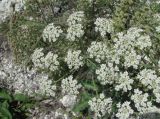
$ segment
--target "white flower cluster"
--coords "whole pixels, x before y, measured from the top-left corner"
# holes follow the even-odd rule
[[[92,3],[94,1],[92,0],[86,0],[87,2]]]
[[[131,83],[132,85],[134,81],[133,82],[133,78],[132,80],[128,75],[128,72],[123,72],[125,73],[120,73],[120,76],[117,81],[117,86],[116,84],[115,90],[120,91],[121,89],[125,92],[127,92],[127,91],[132,89]]]
[[[160,26],[158,26],[157,28],[156,26],[156,30],[159,34],[160,32]]]
[[[5,62],[4,60],[3,71],[6,74],[5,79],[7,82],[9,86],[8,88],[11,90],[15,91],[15,93],[22,93],[26,94],[30,96],[35,96],[39,95],[39,96],[43,95],[44,96],[50,96],[54,97],[55,95],[56,86],[54,85],[52,85],[52,81],[48,79],[48,75],[44,74],[39,74],[34,70],[30,70],[23,68],[19,66],[14,65],[13,63],[6,60]]]
[[[77,80],[73,80],[73,76],[71,75],[67,78],[63,79],[61,83],[62,93],[64,95],[60,101],[63,105],[65,107],[70,110],[71,109],[73,108],[77,101],[77,96],[79,93],[79,91],[77,91],[81,88],[81,84],[78,84]]]
[[[160,60],[158,62],[158,67],[159,69],[158,69],[160,73]]]
[[[35,67],[38,68],[44,69],[48,69],[52,71],[56,71],[58,68],[59,64],[58,59],[57,61],[58,55],[56,54],[51,53],[53,52],[47,52],[49,53],[45,56],[44,57],[43,48],[39,48],[35,50],[31,57],[32,58],[32,62],[33,62]]]
[[[95,61],[99,63],[104,60],[108,59],[110,56],[110,51],[108,49],[107,45],[105,43],[101,42],[98,42],[94,41],[90,44],[92,45],[87,49],[88,54],[89,52],[89,57],[91,58],[95,58]]]
[[[114,67],[112,63],[108,63],[108,66],[104,65],[106,64],[101,64],[100,68],[96,70],[96,74],[98,75],[97,78],[100,82],[102,85],[111,84],[113,84],[116,80],[118,77],[118,72],[119,70],[117,66]]]
[[[37,75],[36,76],[34,79],[34,84],[36,84],[31,87],[35,89],[35,93],[39,95],[46,96],[50,97],[48,96],[54,97],[55,95],[56,86],[52,84],[52,79],[51,81],[48,77],[48,75],[41,74]],[[34,86],[36,87],[33,87]],[[28,88],[29,90],[29,87]]]
[[[43,105],[42,107],[38,106],[35,107],[28,110],[30,114],[29,117],[29,118],[34,119],[70,119],[68,114],[66,114],[62,108],[58,108],[57,110],[57,108],[53,110],[49,109],[48,106],[48,104],[52,104],[50,102],[50,101],[52,102],[50,99],[48,103],[46,100],[42,102],[45,104],[47,104],[47,105]]]
[[[97,18],[95,22],[95,26],[96,24],[95,29],[96,32],[100,32],[101,36],[104,37],[105,37],[107,32],[110,33],[112,33],[114,30],[113,25],[113,21],[111,19],[101,18]]]
[[[79,67],[83,66],[84,62],[83,64],[83,58],[84,57],[80,56],[81,52],[80,50],[75,51],[69,50],[65,59],[65,61],[67,64],[69,68],[69,69],[73,69],[77,70]]]
[[[125,59],[124,66],[127,67],[131,67],[132,66],[136,69],[137,69],[139,64],[140,64],[141,59],[141,55],[137,55],[135,50],[132,49],[131,51],[127,52],[126,51],[126,55],[124,59]]]
[[[160,85],[160,78],[158,78],[155,71],[150,69],[143,69],[138,75],[137,77],[141,82],[144,86],[146,86],[150,89],[155,89],[156,88],[159,83]]]
[[[82,37],[84,34],[84,32],[82,22],[84,19],[84,12],[83,11],[80,11],[76,12],[70,15],[67,21],[69,26],[69,27],[67,31],[67,39],[70,41],[74,41],[78,38]]]
[[[51,53],[53,52],[48,52],[48,53],[44,59],[45,68],[47,68],[51,70],[52,71],[58,70],[59,62],[57,61],[58,55],[56,54]]]
[[[64,110],[60,108],[58,109],[54,112],[55,114],[54,118],[52,115],[53,118],[53,119],[55,118],[56,119],[60,118],[61,119],[70,119],[68,114],[67,114],[62,111]],[[48,118],[48,119],[52,119],[52,118]],[[46,118],[45,117],[45,119],[46,119]]]
[[[82,23],[82,22],[84,18],[84,12],[83,11],[79,11],[77,12],[73,12],[75,13],[71,14],[67,20],[68,25],[71,26],[77,24]]]
[[[34,92],[33,91],[30,87],[28,90],[28,87],[32,86],[32,79],[33,81],[32,76],[36,75],[34,74],[34,70],[33,72],[31,71],[24,71],[26,70],[19,68],[21,67],[13,67],[13,72],[9,72],[10,76],[6,78],[8,79],[7,80],[11,83],[9,84],[15,92],[16,93],[24,93],[30,96],[32,96]]]
[[[129,50],[129,51],[134,48],[136,47],[142,50],[147,47],[150,47],[152,45],[151,41],[150,36],[143,34],[142,35],[143,31],[142,29],[135,28],[137,27],[133,27],[129,29],[128,29],[126,34],[125,34],[122,32],[117,34],[117,37],[119,37],[114,39],[115,45],[115,50],[116,48],[118,52],[119,50],[120,54],[126,53],[124,52],[128,50]]]
[[[131,96],[131,98],[134,103],[136,108],[137,108],[138,112],[140,112],[140,114],[144,114],[150,112],[158,112],[159,110],[157,107],[153,106],[151,101],[148,101],[148,95],[149,97],[148,93],[144,93],[143,95],[142,91],[141,91],[137,89],[134,90],[134,95]]]
[[[156,102],[159,103],[160,103],[160,84],[159,82],[154,90],[153,88],[153,92],[156,98]],[[160,79],[159,78],[159,80],[160,80]]]
[[[1,82],[3,80],[7,77],[7,74],[2,70],[0,70],[0,75],[1,79],[0,77]]]
[[[130,119],[131,115],[135,112],[134,111],[130,106],[130,102],[127,101],[122,104],[118,103],[117,105],[118,109],[118,111],[116,115],[117,118],[120,119]]]
[[[157,76],[155,71],[150,69],[144,69],[138,74],[137,78],[140,80],[143,85],[150,89],[153,89],[153,92],[156,98],[156,102],[158,102],[159,104],[160,100],[160,77]]]
[[[152,45],[151,41],[150,36],[146,35],[144,35],[140,36],[137,40],[137,44],[136,42],[137,47],[138,47],[142,50],[145,48],[152,46]]]
[[[70,26],[67,31],[67,39],[70,41],[74,41],[77,39],[75,38],[79,38],[82,37],[84,33],[82,24],[77,24]]]
[[[44,57],[43,48],[39,48],[35,49],[35,50],[31,57],[32,61],[33,62],[35,67],[39,67],[42,68],[44,67],[42,60]]]
[[[6,21],[4,20],[12,14],[13,11],[14,13],[12,6],[12,4],[15,4],[15,11],[18,12],[23,9],[25,2],[25,0],[1,0],[0,3],[0,23]]]
[[[95,97],[91,99],[88,103],[90,105],[90,109],[95,113],[95,117],[97,117],[101,118],[102,117],[107,113],[109,114],[110,113],[112,108],[111,109],[112,105],[112,99],[110,98],[105,98],[104,94],[102,94],[104,93],[100,94],[99,98],[95,98]]]
[[[154,14],[154,19],[156,19],[159,23],[160,19],[160,14],[158,13],[156,14]]]
[[[54,23],[51,23],[47,25],[43,31],[43,32],[42,36],[44,41],[46,42],[48,39],[49,42],[53,42],[57,41],[57,40],[63,32],[60,27],[61,26],[55,26]]]
[[[66,95],[61,99],[60,100],[60,101],[63,105],[64,106],[67,108],[73,108],[73,107],[76,103],[77,96],[75,95]]]
[[[75,95],[79,94],[79,91],[77,91],[81,88],[81,84],[78,84],[77,80],[74,80],[72,75],[70,75],[70,76],[62,80],[61,85],[63,95],[64,94],[71,95]]]
[[[137,54],[137,51],[136,53],[135,48],[140,48],[138,49],[142,50],[147,47],[150,47],[152,45],[151,41],[150,36],[143,34],[142,35],[143,31],[142,29],[139,29],[135,27],[133,27],[128,30],[126,34],[125,34],[122,32],[117,34],[117,38],[114,38],[113,40],[115,44],[114,43],[114,48],[116,56],[123,56],[125,60],[124,63],[125,66],[127,67],[134,66],[132,67],[137,68],[141,60],[141,56]]]

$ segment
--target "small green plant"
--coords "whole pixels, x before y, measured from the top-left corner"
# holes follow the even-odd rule
[[[34,106],[34,103],[26,96],[22,94],[16,94],[14,95],[10,92],[6,90],[2,89],[0,89],[0,118],[3,119],[16,119],[27,118],[27,117],[29,114],[28,109]]]
[[[0,69],[0,77],[5,72],[5,77],[7,81],[12,79],[8,85],[11,85],[13,92],[2,90],[0,94],[1,101],[0,116],[4,118],[27,118],[28,115],[27,110],[31,107],[41,105],[42,100],[48,99],[57,103],[51,106],[51,110],[59,116],[69,117],[74,119],[90,119],[94,118],[105,119],[109,119],[113,117],[120,119],[125,119],[141,117],[142,114],[153,112],[160,112],[160,61],[160,25],[159,4],[154,1],[142,0],[26,0],[25,9],[21,12],[14,12],[9,20],[2,24],[3,33],[8,36],[8,39],[14,54],[15,61],[22,65],[22,67],[15,66],[9,64]],[[43,110],[46,116],[55,117],[47,112]],[[39,105],[34,105],[36,100]],[[21,117],[15,117],[19,115]]]

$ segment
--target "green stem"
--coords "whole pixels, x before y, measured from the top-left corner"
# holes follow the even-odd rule
[[[59,82],[67,76],[72,74],[76,71],[73,69],[71,71],[60,78],[56,81],[53,82],[58,83]]]

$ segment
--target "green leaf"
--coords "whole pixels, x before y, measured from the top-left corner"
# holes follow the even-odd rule
[[[89,106],[88,103],[88,102],[91,98],[91,96],[86,92],[84,92],[83,94],[82,92],[81,99],[79,102],[79,103],[76,104],[73,110],[75,112],[80,112],[87,108]]]
[[[14,100],[22,102],[28,102],[29,100],[29,99],[26,95],[22,94],[17,94],[15,95],[14,96]]]
[[[73,110],[75,112],[79,112],[83,110],[87,107],[88,107],[88,101],[84,101],[83,103],[82,101],[78,103]]]
[[[24,110],[28,109],[33,107],[35,105],[33,103],[29,102],[30,103],[25,103],[22,107],[21,109]]]
[[[6,100],[2,103],[2,107],[8,109],[9,105],[7,101]]]
[[[10,101],[12,100],[11,96],[6,92],[2,91],[0,93],[0,99],[2,99]]]
[[[0,115],[2,115],[2,119],[12,119],[12,116],[8,109],[7,109],[3,107],[1,107],[0,110]]]
[[[97,67],[95,63],[88,59],[86,65],[87,63],[87,65],[90,69],[94,71],[95,69],[96,71]]]
[[[91,90],[97,91],[98,89],[98,87],[95,83],[95,85],[92,83],[83,83],[84,88]]]
[[[8,117],[2,117],[2,119],[8,119]]]

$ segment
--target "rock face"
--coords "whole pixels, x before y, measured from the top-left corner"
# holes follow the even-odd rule
[[[12,53],[6,38],[0,34],[0,61],[4,58],[6,58],[11,60],[12,58]]]
[[[17,12],[23,9],[24,5],[24,1],[26,0],[0,0],[0,23],[3,23],[1,22],[6,21],[4,20],[12,14],[12,12],[16,11]]]

